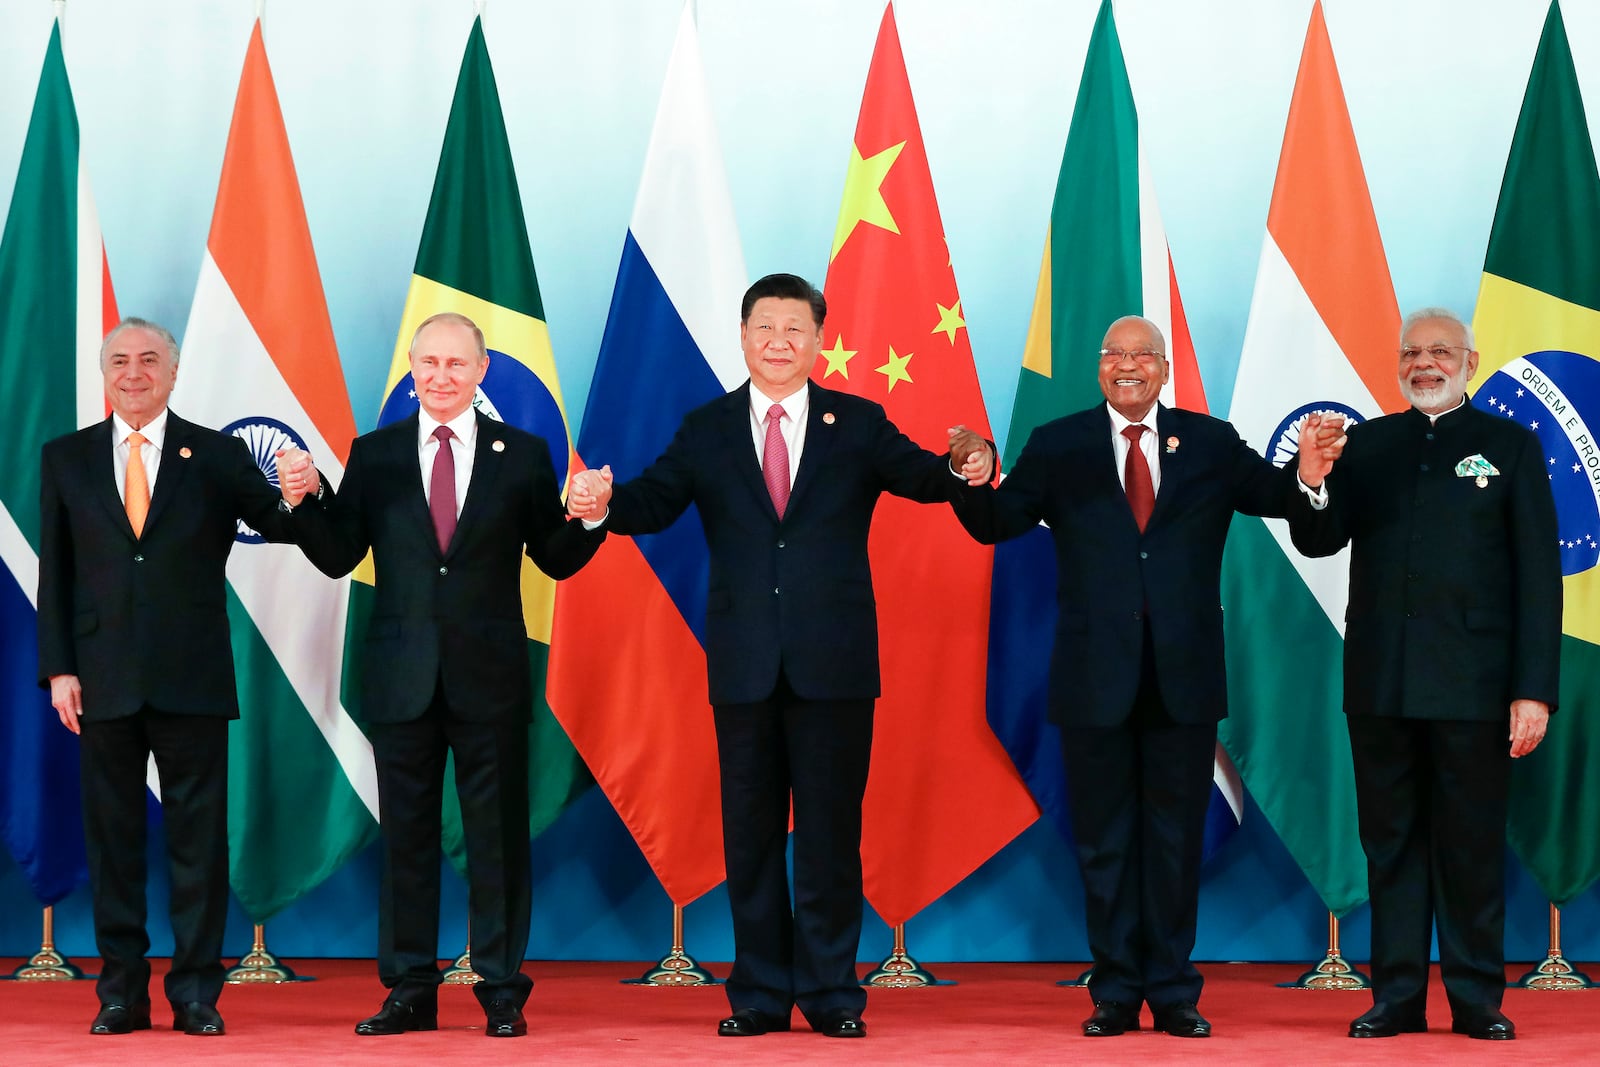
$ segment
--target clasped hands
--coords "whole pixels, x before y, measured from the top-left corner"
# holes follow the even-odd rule
[[[1301,429],[1298,444],[1298,472],[1301,482],[1311,489],[1319,489],[1336,461],[1341,455],[1347,440],[1344,416],[1333,412],[1314,412],[1308,415]]]
[[[291,507],[297,507],[308,494],[316,494],[320,486],[320,476],[309,453],[302,449],[292,447],[276,450],[276,466],[280,491],[285,502]]]

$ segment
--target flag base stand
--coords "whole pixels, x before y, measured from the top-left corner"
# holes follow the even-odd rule
[[[712,973],[698,965],[696,961],[684,951],[683,907],[675,903],[673,910],[672,944],[670,952],[638,978],[621,980],[621,984],[655,986],[693,986],[716,985],[722,983]]]
[[[472,985],[481,982],[482,978],[472,969],[470,943],[445,971],[443,975],[443,984],[454,985]]]
[[[1511,988],[1523,988],[1546,991],[1559,990],[1577,990],[1594,988],[1597,984],[1562,956],[1560,941],[1560,911],[1552,902],[1550,906],[1549,947],[1546,959],[1515,981],[1507,985]]]
[[[1085,970],[1075,978],[1063,979],[1058,981],[1056,985],[1060,987],[1088,987],[1093,971],[1093,966]]]
[[[861,981],[862,985],[871,988],[918,988],[937,985],[955,985],[954,981],[940,980],[907,953],[905,941],[905,928],[903,923],[893,926],[894,942],[891,954],[885,959]]]
[[[35,982],[54,981],[66,981],[98,977],[84,972],[56,950],[53,940],[53,907],[46,906],[43,910],[43,929],[40,949],[24,963],[15,969],[9,977],[14,980]]]
[[[1279,988],[1292,988],[1316,990],[1358,990],[1371,988],[1371,980],[1344,959],[1339,950],[1339,927],[1337,917],[1330,912],[1328,917],[1329,925],[1329,946],[1324,959],[1291,982],[1280,984]]]
[[[314,981],[314,977],[297,975],[288,965],[284,964],[266,948],[264,936],[264,924],[254,924],[252,949],[225,972],[224,979],[227,984],[275,984],[302,981]]]

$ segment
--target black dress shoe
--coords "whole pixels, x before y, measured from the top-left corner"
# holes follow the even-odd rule
[[[181,1005],[173,1005],[174,1015],[173,1028],[192,1036],[222,1036],[226,1032],[222,1017],[212,1005],[192,1000]]]
[[[391,997],[385,1001],[378,1013],[358,1023],[355,1028],[355,1034],[362,1036],[382,1036],[395,1035],[410,1031],[433,1031],[438,1029],[436,1004],[425,1007],[411,1004]]]
[[[718,1036],[741,1037],[760,1036],[770,1032],[788,1032],[791,1028],[791,1021],[789,1017],[781,1017],[752,1009],[741,1009],[719,1022]]]
[[[94,1035],[128,1034],[136,1030],[149,1030],[151,1026],[150,1013],[148,1004],[132,1007],[120,1004],[103,1004],[91,1024],[89,1032]]]
[[[1421,1010],[1411,1010],[1388,1003],[1381,1002],[1351,1022],[1348,1033],[1351,1038],[1387,1038],[1403,1033],[1421,1033],[1427,1030],[1425,1018]]]
[[[1471,1012],[1456,1015],[1452,1024],[1452,1032],[1465,1035],[1471,1038],[1486,1040],[1515,1040],[1515,1026],[1502,1012],[1495,1008],[1481,1008]]]
[[[856,1015],[846,1012],[841,1012],[824,1019],[820,1024],[812,1026],[815,1031],[828,1037],[839,1038],[860,1038],[866,1036],[866,1029],[863,1021]]]
[[[1106,1000],[1097,1003],[1091,1016],[1082,1023],[1083,1034],[1087,1037],[1102,1037],[1119,1036],[1131,1030],[1136,1031],[1140,1029],[1139,1015],[1137,1006],[1131,1006],[1115,1001]]]
[[[526,1036],[528,1028],[523,1012],[513,1001],[505,999],[494,999],[486,1007],[486,1021],[485,1036],[505,1038]]]
[[[1212,1031],[1211,1024],[1198,1011],[1194,1004],[1187,1002],[1178,1002],[1158,1009],[1153,1007],[1154,1029],[1176,1037],[1191,1038],[1210,1038]]]

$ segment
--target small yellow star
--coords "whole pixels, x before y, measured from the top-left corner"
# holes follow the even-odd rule
[[[843,349],[842,334],[835,338],[833,347],[829,349],[823,349],[820,354],[827,359],[827,368],[824,374],[824,379],[835,373],[840,374],[842,378],[848,379],[848,361],[858,353],[854,350]]]
[[[856,146],[852,144],[842,203],[830,258],[831,263],[859,223],[866,222],[896,234],[900,231],[882,195],[881,186],[904,146],[903,141],[868,158],[863,158]]]
[[[961,310],[961,303],[959,298],[952,307],[946,307],[936,301],[940,318],[938,324],[929,332],[934,333],[944,332],[952,345],[954,345],[956,331],[966,326]]]
[[[908,363],[915,353],[908,353],[900,357],[890,345],[889,352],[889,362],[883,366],[876,368],[877,372],[885,374],[888,380],[887,391],[891,392],[898,381],[913,382],[908,372]]]

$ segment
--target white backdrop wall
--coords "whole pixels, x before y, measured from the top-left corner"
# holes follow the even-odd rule
[[[269,0],[263,26],[358,426],[374,426],[458,67],[474,11],[472,0]],[[897,17],[989,416],[1003,445],[1054,186],[1097,0],[900,0]],[[1470,316],[1506,154],[1547,5],[1545,0],[1326,0],[1325,14],[1402,309],[1442,303]],[[680,0],[488,0],[485,19],[563,390],[576,437]],[[1310,0],[1126,0],[1116,15],[1211,407],[1226,414]],[[65,23],[66,57],[120,308],[183,329],[196,282],[237,82],[256,4],[251,0],[69,0]],[[868,60],[883,7],[874,0],[698,0],[698,24],[750,274],[791,269],[822,283]],[[540,919],[533,954],[642,957],[665,946],[663,898],[598,794],[589,797],[539,845],[541,908],[552,895],[568,914]],[[1076,914],[1030,914],[1015,902],[1073,894],[1071,862],[1047,828],[1038,826],[935,909],[922,927],[937,956],[1082,957]],[[1321,948],[1317,903],[1253,808],[1253,824],[1207,876],[1201,956],[1298,959]],[[0,205],[8,202],[52,17],[50,0],[0,2]],[[1600,109],[1600,2],[1568,0],[1563,9],[1593,128]],[[0,856],[0,954],[24,952],[37,929],[17,872]],[[1530,955],[1542,950],[1543,908],[1519,871],[1515,877],[1512,939]],[[314,903],[322,911],[370,907],[370,856]],[[371,951],[370,923],[359,920],[305,942],[363,955]],[[691,908],[691,932],[728,954],[721,903]],[[1568,931],[1596,955],[1596,893],[1590,891]],[[636,903],[646,918],[616,924],[615,913]]]

